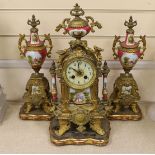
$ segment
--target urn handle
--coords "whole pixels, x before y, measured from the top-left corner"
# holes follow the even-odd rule
[[[28,43],[26,39],[25,38],[25,34],[19,34],[18,47],[18,48],[20,52],[20,56],[25,56],[25,53],[27,50]],[[23,45],[21,44],[25,43],[25,45]]]
[[[140,36],[140,40],[139,41],[138,40],[139,46],[141,42],[142,43],[142,47],[140,46],[139,47],[141,51],[141,54],[140,59],[143,59],[144,53],[146,49],[146,43],[145,34],[144,36]]]
[[[48,45],[46,45],[46,48],[50,49],[47,51],[47,57],[50,58],[51,56],[51,51],[53,47],[51,37],[50,39],[50,34],[44,34],[44,38],[45,37],[43,41],[44,41],[45,44],[45,41],[48,41]]]
[[[99,29],[103,28],[102,27],[102,26],[99,22],[94,20],[93,17],[89,16],[87,16],[85,17],[89,24],[89,21],[91,21],[90,25],[91,29],[91,32],[95,32],[94,28],[95,26]]]
[[[65,18],[62,23],[57,26],[55,30],[57,32],[61,30],[59,29],[64,29],[64,30],[63,34],[67,34],[67,32],[66,28],[68,27],[68,23],[70,22],[70,18]]]
[[[118,57],[118,55],[116,51],[116,50],[119,48],[115,46],[119,43],[120,44],[121,43],[120,38],[120,36],[116,36],[116,34],[114,39],[112,48],[113,52],[114,59],[117,59]]]

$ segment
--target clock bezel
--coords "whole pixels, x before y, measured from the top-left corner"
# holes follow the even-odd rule
[[[90,60],[87,58],[81,57],[77,57],[75,58],[71,59],[73,60],[68,60],[68,61],[64,63],[63,69],[63,73],[62,73],[64,80],[68,86],[74,89],[78,90],[82,90],[87,88],[91,86],[92,86],[96,79],[97,75],[95,64]],[[71,83],[67,77],[67,71],[66,73],[67,67],[73,62],[78,60],[83,61],[84,61],[89,64],[92,68],[93,72],[93,76],[89,82],[85,84],[79,85]]]

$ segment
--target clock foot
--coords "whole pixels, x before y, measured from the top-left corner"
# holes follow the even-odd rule
[[[121,108],[119,104],[117,104],[115,109],[114,110],[115,113],[119,112]]]
[[[100,135],[104,135],[105,133],[105,132],[101,125],[101,119],[95,119],[91,121],[90,124],[91,129],[96,132],[96,133]]]
[[[26,103],[23,110],[24,110],[27,115],[30,111],[31,111],[32,107],[31,103]]]
[[[131,109],[134,113],[138,113],[139,112],[139,108],[136,103],[132,103],[131,105]]]
[[[68,131],[70,127],[70,122],[69,124],[68,120],[59,120],[59,129],[57,130],[55,130],[55,134],[58,136],[64,135],[63,134],[67,131]]]

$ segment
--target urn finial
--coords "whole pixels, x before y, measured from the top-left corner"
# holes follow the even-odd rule
[[[77,2],[74,7],[70,12],[71,16],[80,17],[78,16],[83,16],[85,12],[84,12],[82,8],[80,8],[80,7]]]
[[[36,28],[38,24],[39,25],[40,25],[40,21],[38,19],[37,21],[34,14],[33,13],[31,21],[29,18],[27,22],[28,26],[29,25],[33,27],[29,30],[32,32],[38,32],[38,28]]]
[[[133,21],[132,15],[131,17],[130,15],[129,21],[125,21],[124,24],[124,25],[128,27],[129,28],[125,31],[128,33],[133,34],[134,33],[133,26],[134,28],[137,24],[137,21]]]

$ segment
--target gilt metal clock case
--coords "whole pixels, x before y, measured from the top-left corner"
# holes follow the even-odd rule
[[[108,119],[107,120],[108,111],[106,111],[104,106],[99,98],[98,93],[98,85],[99,79],[104,73],[104,81],[108,73],[106,68],[107,66],[105,62],[104,66],[102,70],[102,57],[101,55],[102,49],[98,47],[94,46],[94,49],[89,48],[86,40],[80,39],[90,32],[94,32],[94,25],[101,29],[101,24],[93,19],[92,17],[88,16],[84,19],[79,16],[84,16],[84,12],[77,3],[70,12],[70,14],[75,17],[72,20],[69,18],[64,19],[62,23],[57,26],[56,31],[59,31],[60,29],[64,29],[64,34],[68,33],[68,34],[76,39],[69,42],[70,46],[68,49],[63,50],[56,52],[59,54],[59,58],[57,62],[57,66],[56,73],[58,78],[60,78],[61,94],[61,99],[55,111],[55,117],[51,120],[50,131],[51,140],[55,145],[78,144],[82,144],[105,145],[108,143],[110,131],[110,127]],[[106,99],[106,84],[103,92]]]

